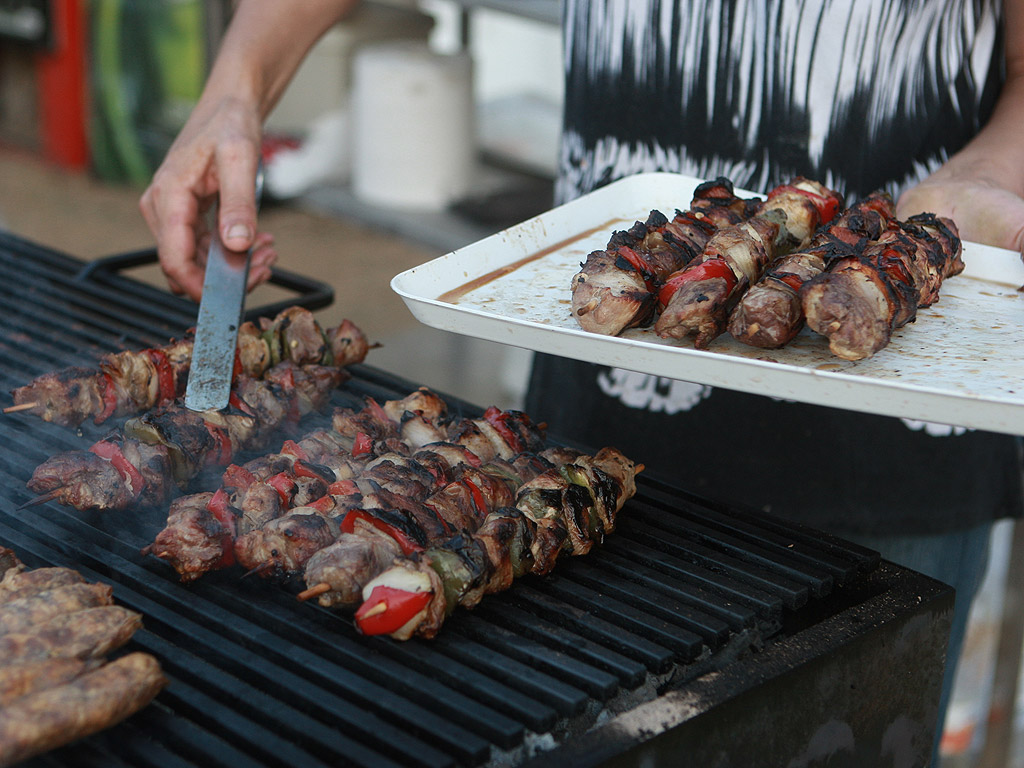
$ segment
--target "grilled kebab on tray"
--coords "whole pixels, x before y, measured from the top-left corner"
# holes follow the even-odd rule
[[[653,210],[647,222],[611,235],[606,248],[591,252],[571,282],[573,315],[584,330],[616,336],[631,327],[652,326],[659,337],[682,340],[694,335],[694,345],[702,350],[727,329],[740,342],[775,349],[790,341],[805,325],[828,339],[831,352],[844,359],[857,360],[874,355],[888,343],[893,332],[914,319],[917,309],[935,303],[943,279],[962,272],[961,244],[954,222],[927,213],[904,222],[895,219],[893,201],[880,191],[844,211],[841,196],[814,181],[800,178],[771,190],[764,200],[745,200],[732,220],[720,217],[706,230],[703,242],[662,226],[656,239],[643,234],[667,217]],[[732,183],[722,178],[697,186],[690,212],[676,214],[674,221],[689,222],[705,203],[708,188],[716,190],[715,201],[731,200]],[[666,249],[676,256],[674,272],[664,269]]]

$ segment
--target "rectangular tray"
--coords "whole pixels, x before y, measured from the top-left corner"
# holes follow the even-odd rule
[[[782,350],[765,350],[742,345],[725,334],[704,350],[658,337],[651,329],[634,329],[614,338],[581,330],[570,312],[570,281],[590,251],[605,247],[612,230],[627,228],[656,208],[667,215],[689,206],[698,178],[653,172],[623,179],[508,229],[395,276],[390,284],[420,322],[435,328],[533,350],[670,378],[803,402],[1024,436],[1024,294],[1016,290],[1024,284],[1024,264],[1015,252],[964,242],[963,254],[966,270],[943,284],[939,302],[918,312],[917,321],[897,331],[888,347],[869,359],[849,362],[830,354],[826,339],[807,329]]]

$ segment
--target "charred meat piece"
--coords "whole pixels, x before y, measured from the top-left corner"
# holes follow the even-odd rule
[[[214,501],[215,493],[205,492],[180,497],[172,502],[165,527],[156,536],[154,542],[143,550],[143,554],[151,554],[167,561],[174,567],[183,581],[191,581],[205,573],[234,563],[234,540],[237,528],[237,516],[228,503],[226,492],[220,490],[220,496]]]
[[[808,326],[828,338],[831,351],[839,357],[850,360],[858,360],[874,355],[889,343],[893,331],[914,320],[918,308],[936,302],[943,279],[962,272],[961,243],[954,223],[927,213],[911,218],[866,248],[862,254],[839,259],[825,272],[805,284],[801,290],[801,299]]]
[[[824,271],[833,260],[861,253],[868,243],[876,240],[889,228],[895,225],[895,205],[887,192],[877,192],[849,208],[830,224],[816,232],[807,248],[787,255],[773,262],[759,281],[744,294],[729,318],[728,330],[733,337],[746,344],[763,348],[780,348],[794,338],[804,326],[804,315],[799,293],[803,284]]]
[[[751,202],[734,196],[731,182],[723,178],[697,186],[689,211],[677,211],[671,221],[659,211],[652,211],[646,222],[636,222],[630,229],[613,233],[606,248],[590,253],[571,283],[573,316],[584,330],[615,336],[629,328],[647,325],[654,319],[658,292],[667,277],[694,259],[717,229],[737,223],[751,213]]]
[[[269,575],[267,563],[291,562],[291,544],[300,550],[309,546],[301,535],[313,537],[320,523],[304,515],[291,524],[281,518],[297,505],[305,511],[313,504],[321,516],[334,511],[337,497],[355,493],[353,505],[361,498],[354,485],[342,484],[362,475],[401,492],[425,494],[438,481],[430,471],[402,454],[389,450],[397,445],[402,419],[415,415],[441,420],[447,415],[447,405],[435,394],[423,387],[404,398],[381,405],[369,398],[363,410],[337,409],[333,421],[345,431],[315,430],[298,441],[286,440],[280,452],[253,459],[242,466],[230,465],[224,472],[222,488],[216,493],[199,493],[177,499],[171,508],[166,525],[145,552],[164,559],[187,581],[236,562]],[[450,448],[464,461],[467,452],[456,445]],[[381,457],[375,450],[388,451]]]

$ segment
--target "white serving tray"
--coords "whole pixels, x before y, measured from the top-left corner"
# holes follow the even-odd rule
[[[783,350],[763,350],[740,344],[725,334],[704,350],[660,338],[650,329],[632,330],[617,338],[582,331],[570,313],[570,280],[590,251],[605,247],[610,233],[646,218],[652,208],[669,215],[677,208],[688,208],[698,179],[674,174],[658,173],[631,176],[485,239],[397,275],[390,283],[418,320],[431,327],[533,350],[671,378],[785,399],[1019,435],[1024,435],[1024,294],[1016,289],[1024,284],[1024,264],[1015,252],[964,242],[965,272],[943,283],[939,303],[919,311],[917,321],[897,331],[889,345],[870,359],[852,362],[831,355],[826,339],[806,329]]]

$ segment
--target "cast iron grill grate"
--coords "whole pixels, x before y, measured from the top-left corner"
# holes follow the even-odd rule
[[[146,617],[131,646],[157,655],[171,682],[154,704],[114,729],[37,759],[38,765],[130,766],[253,765],[477,766],[509,751],[514,758],[535,735],[551,734],[555,741],[614,702],[640,701],[647,691],[725,656],[724,649],[777,634],[787,613],[827,599],[837,587],[876,567],[878,555],[824,535],[753,514],[723,508],[643,479],[637,496],[621,514],[619,531],[585,558],[564,558],[550,577],[522,579],[514,588],[452,618],[436,641],[401,643],[359,636],[345,617],[295,601],[295,588],[218,572],[185,587],[162,562],[138,554],[164,524],[162,509],[100,515],[51,504],[15,511],[32,496],[24,484],[38,464],[57,451],[84,448],[110,428],[83,424],[79,434],[16,413],[0,419],[0,540],[31,566],[68,565],[115,586],[115,599]],[[195,305],[126,278],[82,276],[81,262],[14,238],[0,236],[0,270],[10,278],[0,286],[4,321],[0,349],[0,405],[9,405],[9,390],[46,371],[72,364],[89,365],[104,351],[161,344],[194,323]],[[367,366],[357,366],[353,378],[334,398],[334,405],[361,405],[367,395],[382,401],[403,396],[417,386]],[[474,414],[476,407],[450,399],[452,408]]]

